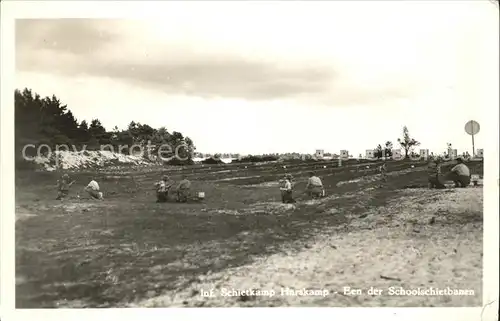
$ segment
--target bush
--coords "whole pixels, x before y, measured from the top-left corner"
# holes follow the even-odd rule
[[[200,162],[203,164],[211,165],[224,164],[224,162],[222,160],[213,158],[214,157],[209,157],[211,158],[208,158]]]
[[[169,160],[168,160],[163,163],[167,165],[178,166],[193,165],[194,163],[194,161],[192,159],[182,160],[176,157],[174,157]]]
[[[249,155],[236,160],[233,160],[233,163],[246,163],[250,162],[253,163],[260,162],[264,162],[277,161],[278,159],[278,157],[270,155],[259,156],[255,156]]]

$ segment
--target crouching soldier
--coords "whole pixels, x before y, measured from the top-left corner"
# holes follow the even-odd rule
[[[172,185],[173,184],[169,182],[169,177],[165,175],[166,176],[163,176],[161,181],[155,183],[157,199],[156,203],[161,203],[169,201],[168,200],[168,193]]]
[[[61,179],[57,181],[58,195],[56,199],[57,200],[61,200],[67,196],[68,196],[69,192],[69,188],[73,185],[75,181],[70,181],[69,175],[67,174],[63,174],[65,175],[62,175]]]
[[[295,201],[293,198],[292,177],[289,173],[280,182],[280,190],[283,204],[284,203],[295,203]]]
[[[103,194],[100,190],[99,184],[93,179],[91,179],[91,180],[87,186],[84,189],[89,195],[91,198],[96,199],[102,200],[103,198]]]
[[[320,178],[316,176],[313,172],[309,172],[309,178],[306,187],[306,192],[310,197],[315,198],[320,198],[324,196],[324,190],[322,182]]]
[[[463,160],[462,158],[458,158],[457,160],[458,164],[452,168],[449,174],[448,175],[451,180],[455,183],[455,187],[459,187],[463,188],[468,186],[471,182],[471,176],[469,168],[465,165]]]
[[[191,182],[187,179],[184,177],[179,183],[177,187],[177,202],[179,202],[184,203],[188,201],[191,184]]]
[[[380,175],[381,181],[381,188],[387,181],[387,168],[385,160],[383,163],[378,169]]]
[[[431,160],[428,165],[427,174],[428,172],[428,184],[430,189],[434,188],[441,189],[445,188],[445,186],[441,181],[441,168],[440,161],[438,160]]]

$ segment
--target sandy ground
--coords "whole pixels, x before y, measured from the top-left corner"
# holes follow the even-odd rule
[[[252,173],[262,173],[258,178],[247,178],[249,171],[228,172],[227,177],[239,177],[241,181],[213,182],[227,175],[190,169],[181,172],[192,175],[196,191],[206,191],[205,202],[188,204],[157,204],[152,186],[163,170],[155,167],[73,172],[81,187],[96,174],[105,194],[105,201],[77,199],[75,195],[64,201],[55,201],[53,186],[58,173],[16,172],[16,308],[58,307],[63,308],[209,306],[474,306],[481,305],[482,239],[482,188],[435,190],[407,188],[411,186],[426,186],[426,177],[422,174],[423,166],[403,163],[389,165],[388,182],[381,185],[379,175],[353,172],[349,169],[336,169],[321,176],[327,191],[327,197],[320,200],[309,200],[301,195],[304,177],[297,177],[296,173],[305,171],[301,165],[290,172],[296,177],[296,205],[281,204],[276,179],[283,170],[255,168]],[[474,296],[412,296],[398,297],[387,293],[390,286],[411,289],[429,287],[475,290]],[[222,289],[248,290],[252,288],[274,290],[275,296],[200,297],[201,290],[208,291],[213,288],[215,294]],[[319,296],[280,295],[280,289],[319,288]],[[367,291],[372,286],[385,292],[373,298]],[[355,295],[344,293],[344,286],[365,291]],[[479,163],[473,170],[482,173]]]
[[[352,215],[350,223],[341,227],[327,229],[303,244],[303,250],[284,249],[281,253],[257,259],[250,264],[200,276],[193,282],[179,283],[179,289],[129,305],[133,307],[190,306],[336,306],[344,307],[365,306],[480,306],[482,295],[482,188],[440,190],[410,189],[400,190],[388,204],[358,216]],[[464,290],[473,291],[459,295],[398,295],[393,290],[441,289]],[[255,296],[232,292],[236,296],[228,296],[230,290],[242,291],[251,289],[268,291]],[[297,290],[304,289],[317,290],[313,295],[295,295],[286,289]],[[377,294],[367,292],[372,287],[382,292]],[[212,289],[214,297],[201,296]],[[338,210],[332,208],[331,215],[339,215]],[[357,193],[370,194],[369,189]],[[293,210],[293,206],[288,206],[282,210]]]

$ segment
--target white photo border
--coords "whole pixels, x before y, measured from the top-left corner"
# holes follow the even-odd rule
[[[271,308],[256,308],[248,309],[243,313],[237,309],[198,308],[134,309],[44,309],[15,310],[15,232],[14,154],[14,92],[15,62],[14,29],[15,19],[26,18],[145,18],[153,16],[161,16],[162,8],[176,5],[193,6],[200,15],[206,12],[199,7],[206,6],[236,6],[251,5],[244,1],[209,1],[205,2],[139,1],[4,1],[1,5],[1,93],[1,125],[0,164],[1,196],[0,200],[1,212],[1,238],[0,319],[5,320],[107,320],[114,319],[123,321],[132,320],[192,320],[211,319],[254,320],[258,318],[300,319],[312,317],[316,320],[329,320],[353,318],[367,318],[371,320],[447,320],[494,320],[498,309],[499,278],[498,233],[499,222],[498,217],[499,209],[498,205],[499,185],[498,176],[499,122],[499,41],[498,37],[490,40],[491,50],[485,63],[492,71],[483,87],[485,99],[479,104],[486,122],[481,123],[483,136],[491,137],[489,146],[485,149],[484,174],[483,307],[473,308]],[[491,5],[491,16],[484,16],[492,21],[492,27],[498,31],[498,7],[485,0],[482,5]],[[295,0],[290,5],[300,5]],[[301,5],[308,5],[302,1]]]

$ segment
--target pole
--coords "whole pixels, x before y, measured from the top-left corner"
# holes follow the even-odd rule
[[[475,129],[475,125],[474,127],[475,123],[473,121],[471,125],[472,129],[472,150],[473,152],[472,157],[475,158],[475,152],[474,139]]]
[[[472,156],[474,159],[475,155],[475,151],[474,140],[474,135],[470,135],[472,136],[472,149],[473,153]]]

